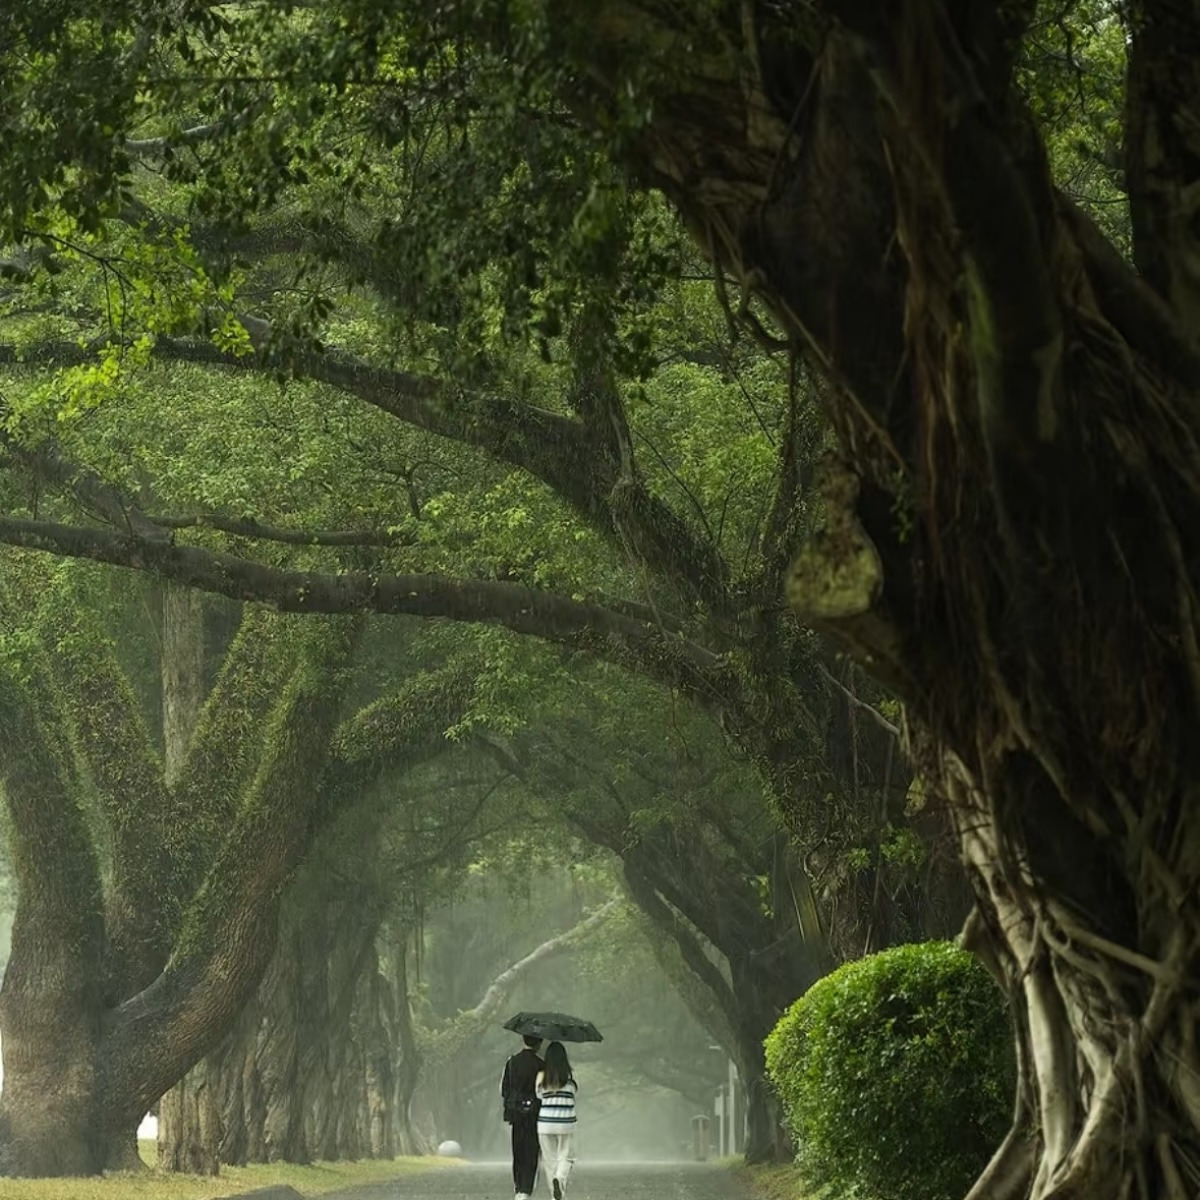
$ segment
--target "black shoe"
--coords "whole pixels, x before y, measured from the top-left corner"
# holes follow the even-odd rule
[[[556,1178],[552,1180],[552,1188],[553,1200],[562,1200],[562,1188],[559,1180]]]

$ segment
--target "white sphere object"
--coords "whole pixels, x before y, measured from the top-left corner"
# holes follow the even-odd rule
[[[451,1140],[445,1140],[438,1145],[437,1152],[439,1156],[456,1158],[462,1156],[462,1147],[457,1141]]]

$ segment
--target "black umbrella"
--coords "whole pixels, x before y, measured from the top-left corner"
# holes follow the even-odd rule
[[[520,1035],[534,1036],[551,1041],[584,1042],[599,1042],[603,1040],[602,1035],[591,1022],[559,1012],[521,1012],[505,1023],[504,1028]]]

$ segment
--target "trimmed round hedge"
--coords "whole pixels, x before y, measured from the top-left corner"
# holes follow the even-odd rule
[[[899,946],[845,965],[813,985],[785,1014],[765,1042],[767,1067],[798,1149],[798,1159],[812,1183],[855,1192],[876,1200],[960,1200],[1009,1130],[1015,1081],[1012,1037],[1003,996],[977,959],[948,941]]]

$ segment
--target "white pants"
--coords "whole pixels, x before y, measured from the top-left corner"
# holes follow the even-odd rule
[[[575,1152],[574,1147],[575,1137],[574,1130],[567,1132],[538,1133],[541,1152],[541,1159],[545,1170],[548,1187],[553,1188],[553,1180],[557,1179],[564,1194],[575,1162]]]

